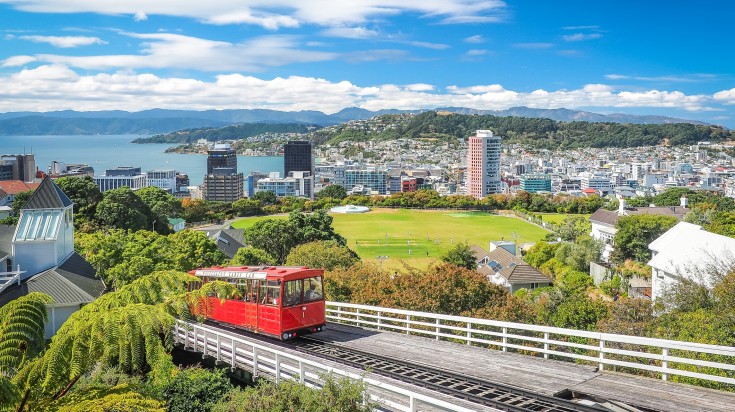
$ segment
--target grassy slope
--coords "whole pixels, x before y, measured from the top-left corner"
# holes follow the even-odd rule
[[[333,214],[335,230],[347,239],[349,247],[355,250],[364,260],[376,260],[376,256],[391,256],[383,265],[390,267],[398,265],[399,258],[414,266],[424,266],[438,258],[448,249],[458,242],[466,241],[487,249],[489,241],[502,239],[513,240],[513,233],[517,233],[519,243],[537,241],[543,239],[547,232],[518,218],[492,215],[480,212],[424,211],[388,209],[377,209],[365,214]],[[242,219],[234,223],[232,227],[241,228],[249,227],[262,217]]]

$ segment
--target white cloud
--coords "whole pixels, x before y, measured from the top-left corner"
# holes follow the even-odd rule
[[[361,39],[374,38],[378,36],[379,32],[375,30],[368,29],[365,27],[334,27],[322,31],[321,34],[325,36],[334,37],[346,38],[353,39]]]
[[[135,111],[154,108],[185,109],[267,108],[285,110],[320,110],[330,113],[338,111],[345,107],[357,106],[373,110],[390,108],[403,109],[415,109],[451,106],[498,110],[521,105],[537,108],[616,108],[637,107],[683,109],[691,111],[716,110],[710,105],[716,103],[735,104],[735,89],[719,92],[714,95],[687,95],[679,91],[627,91],[603,84],[591,84],[575,90],[536,90],[529,92],[509,90],[499,84],[460,86],[453,85],[438,91],[434,85],[421,83],[404,85],[391,84],[360,86],[348,81],[335,82],[317,78],[293,76],[284,78],[263,79],[239,74],[221,74],[211,81],[172,77],[166,78],[147,73],[103,73],[92,75],[82,75],[61,64],[57,64],[22,70],[13,74],[0,75],[0,111],[39,110],[43,111],[64,109],[87,110],[117,109]]]
[[[606,79],[613,80],[633,80],[653,82],[674,82],[691,83],[700,82],[716,78],[716,76],[711,74],[697,73],[699,74],[685,75],[673,75],[651,76],[638,76],[615,74],[608,74],[604,76]]]
[[[484,49],[471,49],[466,52],[466,55],[471,56],[479,56],[487,54],[488,51]]]
[[[148,19],[148,17],[145,13],[141,11],[137,11],[134,15],[134,20],[137,21],[144,21]]]
[[[564,30],[576,30],[574,31],[583,30],[599,30],[601,26],[597,25],[582,25],[578,26],[565,26],[561,28]]]
[[[52,54],[41,54],[32,57],[37,61],[46,62],[93,70],[104,70],[115,69],[134,70],[146,68],[160,69],[165,68],[192,69],[211,72],[234,71],[259,71],[266,67],[279,66],[297,62],[312,62],[330,60],[336,58],[337,54],[329,52],[309,50],[301,45],[297,36],[277,35],[256,37],[241,43],[233,43],[210,40],[170,33],[124,33],[119,34],[142,40],[142,48],[139,54],[75,56]],[[4,65],[20,65],[28,56],[14,56],[5,61]]]
[[[562,36],[563,40],[567,42],[574,42],[590,40],[597,39],[602,37],[602,33],[574,33],[576,34],[566,35]]]
[[[528,43],[516,43],[512,45],[517,48],[532,49],[547,49],[553,47],[554,45],[553,43],[541,42],[532,42]]]
[[[443,50],[449,48],[450,46],[446,44],[418,41],[407,41],[409,42],[405,43],[413,46],[432,49],[439,50]]]
[[[36,61],[36,57],[20,55],[18,56],[14,56],[4,60],[2,63],[2,67],[11,67],[22,66],[32,62]]]
[[[98,44],[103,45],[108,43],[97,37],[81,36],[51,36],[29,35],[18,36],[19,39],[31,41],[37,43],[47,43],[60,48],[71,48]]]
[[[206,2],[198,0],[159,0],[155,1],[135,0],[95,1],[43,0],[0,0],[0,4],[5,3],[14,8],[25,11],[51,13],[80,13],[84,12],[114,15],[148,16],[161,15],[193,18],[212,24],[255,24],[271,29],[283,27],[295,27],[301,24],[314,24],[326,26],[347,26],[402,13],[415,13],[425,17],[434,18],[443,24],[494,22],[502,20],[506,6],[505,2],[498,0],[477,1],[473,0],[351,0],[347,1],[319,0],[217,0]]]
[[[485,42],[485,40],[483,36],[481,35],[475,35],[467,37],[464,40],[465,42],[473,44],[477,44]]]
[[[725,104],[735,104],[735,88],[732,88],[732,89],[720,91],[714,94],[713,97],[715,100],[720,101]]]

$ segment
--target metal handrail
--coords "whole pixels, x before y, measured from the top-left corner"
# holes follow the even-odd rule
[[[669,375],[677,375],[735,385],[735,378],[676,368],[677,364],[718,370],[735,377],[735,347],[587,331],[440,314],[339,302],[327,302],[327,320],[334,322],[382,330],[389,330],[432,337],[438,340],[455,340],[469,345],[473,344],[500,347],[504,352],[510,349],[541,354],[545,358],[552,356],[596,363],[601,372],[606,365],[623,367],[660,374],[661,379],[667,380]],[[732,363],[695,359],[698,354],[726,356]],[[570,342],[567,338],[583,338],[597,343]],[[620,345],[646,346],[650,351],[628,348]],[[584,353],[565,352],[558,349],[580,350]],[[672,350],[686,352],[670,354]]]
[[[191,349],[213,357],[217,360],[239,368],[248,367],[255,377],[264,374],[269,375],[277,382],[283,379],[292,379],[312,387],[320,388],[322,383],[320,379],[321,375],[330,373],[334,376],[364,381],[367,388],[367,394],[371,400],[400,411],[415,412],[419,410],[419,404],[450,411],[461,412],[472,412],[473,410],[427,395],[381,381],[329,366],[318,361],[305,358],[297,354],[284,351],[222,331],[214,327],[177,320],[174,331],[175,341]],[[400,404],[396,399],[405,401]]]

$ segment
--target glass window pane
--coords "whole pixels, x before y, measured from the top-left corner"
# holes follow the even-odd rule
[[[280,294],[281,280],[274,281],[270,280],[266,283],[268,284],[267,291],[268,295],[266,304],[273,305],[278,305],[280,302]]]
[[[302,286],[303,284],[301,280],[295,280],[286,282],[284,288],[284,293],[283,306],[291,306],[303,303],[302,302]]]
[[[304,301],[307,302],[315,301],[323,299],[323,294],[322,277],[313,277],[311,278],[304,279]]]

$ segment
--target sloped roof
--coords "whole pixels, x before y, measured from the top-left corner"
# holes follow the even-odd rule
[[[65,208],[74,204],[59,187],[55,184],[51,178],[45,177],[41,183],[23,207],[22,209],[52,209]]]
[[[489,267],[495,272],[506,278],[509,284],[544,283],[552,283],[551,279],[513,254],[502,248],[497,248],[488,254],[491,264]],[[498,268],[492,268],[493,261],[500,265]]]
[[[680,206],[672,206],[670,207],[628,207],[624,209],[624,215],[658,215],[671,216],[675,217],[679,220],[683,220],[684,216],[691,210]],[[614,227],[622,215],[617,211],[611,211],[603,209],[599,209],[589,217],[589,221],[608,226]]]
[[[0,197],[10,194],[11,195],[16,195],[16,194],[36,189],[40,185],[37,183],[27,183],[20,180],[2,180],[0,183]]]
[[[212,236],[212,238],[215,242],[218,248],[230,258],[233,258],[238,249],[245,246],[244,229],[221,229]]]
[[[735,239],[703,230],[700,226],[684,222],[680,222],[651,243],[648,248],[658,253],[647,263],[652,267],[676,276],[685,276],[710,286],[712,282],[711,275],[723,275],[735,265]]]
[[[477,245],[474,244],[470,246],[470,249],[473,254],[475,258],[476,262],[478,262],[488,255],[488,252],[484,250],[484,249]]]
[[[103,294],[105,286],[101,279],[95,277],[95,270],[84,258],[74,252],[62,265],[49,269],[24,280],[21,284],[10,287],[0,294],[0,307],[12,300],[32,292],[40,292],[50,295],[54,300],[53,305],[71,305],[90,302]]]

